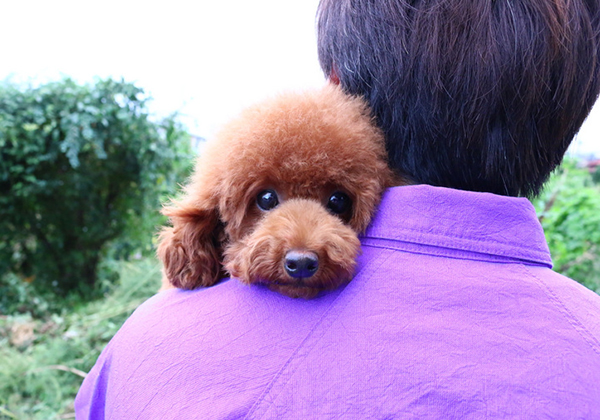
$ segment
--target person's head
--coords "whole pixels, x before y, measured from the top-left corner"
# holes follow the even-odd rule
[[[390,167],[418,183],[510,195],[533,195],[539,191],[551,172],[561,161],[566,150],[594,103],[600,90],[600,1],[592,0],[321,0],[317,16],[319,57],[322,69],[332,79],[337,79],[347,92],[365,96],[386,136]]]

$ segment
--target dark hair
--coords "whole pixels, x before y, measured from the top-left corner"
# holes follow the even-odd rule
[[[600,88],[600,0],[321,0],[318,12],[318,42],[321,67],[327,76],[337,78],[346,92],[365,96],[386,136],[390,167],[419,183],[515,196],[537,194],[553,169],[560,163],[567,148],[595,102]]]

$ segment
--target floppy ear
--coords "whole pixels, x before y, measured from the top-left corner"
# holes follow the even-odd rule
[[[165,208],[162,213],[170,217],[173,226],[165,228],[159,233],[157,254],[163,265],[163,272],[169,282],[175,287],[185,289],[193,289],[197,287],[206,287],[214,285],[222,276],[222,255],[221,242],[223,238],[223,227],[216,208],[200,208],[188,203],[178,203],[174,206]]]

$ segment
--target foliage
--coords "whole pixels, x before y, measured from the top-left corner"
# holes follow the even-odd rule
[[[30,315],[0,316],[0,419],[45,419],[72,418],[74,398],[84,376],[92,367],[101,351],[126,319],[138,305],[158,290],[160,283],[160,268],[153,258],[129,262],[113,262],[121,280],[111,286],[105,299],[64,308],[62,312],[42,319],[33,319]]]
[[[565,160],[548,183],[539,198],[534,201],[541,222],[544,229],[552,256],[555,270],[578,281],[596,292],[600,292],[600,186],[587,169],[577,167],[577,162],[573,160]]]
[[[174,190],[175,183],[184,179],[189,169],[189,137],[173,116],[156,123],[149,117],[143,90],[123,81],[99,80],[90,85],[80,85],[69,79],[37,87],[22,88],[6,82],[0,85],[0,295],[16,291],[6,273],[17,273],[20,278],[56,292],[92,290],[97,279],[98,264],[108,251],[107,244],[111,243],[117,256],[125,257],[140,249],[147,251],[151,246],[151,236],[156,225],[162,223],[157,212],[164,195]]]
[[[75,292],[71,292],[64,295],[57,295],[53,290],[35,287],[35,283],[25,281],[16,274],[8,272],[0,279],[0,314],[19,314],[33,317],[35,319],[44,319],[54,314],[62,312],[65,308],[71,308],[82,303],[82,294]],[[115,269],[115,260],[110,257],[100,260],[98,271],[99,273],[93,295],[83,295],[86,299],[94,297],[101,298],[112,288],[112,284],[118,281],[119,274]]]

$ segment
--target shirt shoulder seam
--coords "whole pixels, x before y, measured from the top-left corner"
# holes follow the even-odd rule
[[[301,349],[306,349],[307,345],[317,329],[322,325],[329,316],[332,308],[336,307],[341,295],[333,301],[328,309],[317,322],[282,366],[252,406],[244,418],[244,420],[250,419],[254,415],[259,414],[259,419],[264,417],[269,408],[277,398],[298,368],[298,364],[294,367],[289,368],[295,360],[296,362]],[[390,252],[386,257],[376,258],[365,265],[361,271],[364,272],[373,272],[376,270],[369,268],[378,261],[378,267],[386,262],[392,254]],[[259,412],[261,405],[266,399],[276,385],[280,386],[280,390],[262,410],[262,413]],[[285,372],[288,377],[283,382],[279,382],[279,380]],[[310,348],[307,353],[302,358],[306,357],[310,351]],[[355,277],[360,274],[356,273]]]
[[[600,342],[596,336],[582,323],[576,315],[572,313],[557,295],[551,289],[546,283],[532,272],[526,265],[522,265],[522,266],[530,276],[537,280],[535,283],[543,290],[550,300],[559,310],[568,322],[588,344],[597,355],[600,356]]]

